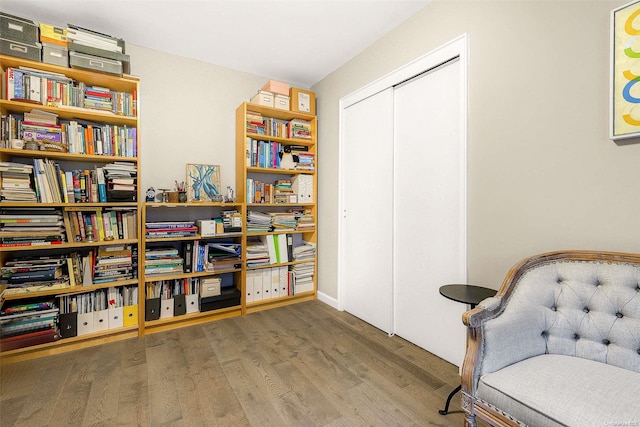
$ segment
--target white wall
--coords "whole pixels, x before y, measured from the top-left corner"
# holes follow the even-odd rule
[[[497,288],[509,268],[520,259],[540,252],[561,249],[594,249],[638,252],[640,248],[640,144],[619,146],[608,139],[609,11],[627,1],[434,1],[404,23],[314,86],[318,100],[319,134],[319,291],[337,299],[338,149],[338,99],[464,33],[469,33],[468,229],[469,281]],[[367,167],[365,162],[353,167]]]
[[[127,52],[131,57],[132,74],[140,77],[141,145],[141,174],[143,191],[152,186],[156,188],[174,188],[174,180],[185,181],[187,163],[215,164],[221,166],[221,185],[224,190],[228,184],[235,189],[235,110],[242,102],[247,101],[267,82],[268,78],[237,71],[158,51],[128,44]]]

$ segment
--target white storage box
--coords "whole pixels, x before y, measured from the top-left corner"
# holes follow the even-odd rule
[[[289,111],[290,109],[290,98],[291,97],[282,95],[276,94],[275,93],[274,100],[274,108],[285,110]]]
[[[259,91],[251,100],[251,103],[270,107],[274,107],[274,94],[270,92],[263,91]]]

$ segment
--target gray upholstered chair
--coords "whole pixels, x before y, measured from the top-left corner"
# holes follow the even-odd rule
[[[483,301],[478,307],[465,313],[462,320],[468,328],[468,344],[462,372],[463,409],[467,412],[465,425],[475,426],[476,416],[494,425],[573,426],[640,425],[640,255],[605,252],[572,251],[548,253],[523,260],[511,269],[496,296]]]

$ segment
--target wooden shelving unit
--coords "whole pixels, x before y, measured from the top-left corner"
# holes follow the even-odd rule
[[[243,250],[246,250],[248,239],[267,235],[290,234],[301,235],[303,240],[315,244],[317,243],[317,153],[317,117],[314,115],[283,110],[245,102],[236,109],[236,186],[238,199],[245,203],[246,211],[281,212],[296,208],[304,208],[310,210],[316,224],[316,228],[304,230],[274,231],[264,233],[244,232],[242,240]],[[244,262],[242,274],[244,313],[250,313],[315,299],[317,294],[317,253],[313,259],[302,261],[291,261],[250,268]],[[295,294],[291,288],[289,295],[255,301],[247,301],[247,272],[277,267],[287,267],[311,262],[315,263],[315,268],[313,276],[313,289]],[[297,175],[308,175],[312,177],[314,198],[312,203],[258,203],[247,199],[247,180],[251,178],[258,178],[265,181],[273,182],[277,179],[291,179]],[[247,161],[249,149],[248,144],[250,140],[277,142],[282,146],[299,146],[308,147],[308,151],[316,156],[315,170],[311,171],[307,170],[285,169],[250,166]],[[288,121],[299,119],[310,122],[311,128],[311,139],[279,137],[247,132],[247,112],[256,112],[266,118]],[[247,230],[246,223],[247,219],[245,214],[243,229]]]
[[[136,118],[93,109],[63,106],[49,106],[18,100],[7,99],[4,91],[0,100],[0,112],[4,115],[29,112],[35,109],[56,114],[59,120],[84,120],[102,125],[125,126],[138,129],[137,138],[136,157],[78,154],[48,151],[37,151],[24,149],[0,148],[0,161],[32,164],[33,159],[51,159],[68,170],[76,169],[90,169],[118,161],[129,162],[135,164],[137,176],[140,176],[139,156],[140,152],[140,119],[139,110]],[[140,248],[140,240],[141,232],[138,202],[74,203],[22,203],[1,201],[0,208],[17,207],[26,209],[45,206],[58,208],[62,213],[80,208],[88,210],[120,208],[138,212],[135,226],[137,233],[134,239],[102,240],[90,242],[75,242],[67,233],[67,243],[53,246],[0,247],[0,265],[4,266],[5,262],[14,257],[60,255],[107,246],[127,244]],[[0,354],[3,363],[41,356],[138,336],[142,333],[138,320],[133,326],[118,327],[84,335],[59,339],[53,342],[5,351]],[[120,92],[139,93],[139,78],[126,75],[121,77],[36,62],[8,56],[0,55],[0,67],[5,73],[8,68],[26,68],[61,74],[89,86],[97,86]],[[52,289],[20,294],[6,294],[2,301],[3,307],[17,300],[31,301],[44,297],[55,298],[62,295],[79,294],[112,287],[138,286],[138,278],[86,286],[81,283],[73,287],[62,289]],[[142,305],[138,305],[136,309],[137,315],[144,314]],[[138,252],[138,266],[142,266],[139,250]],[[140,191],[138,187],[137,200],[140,200]]]

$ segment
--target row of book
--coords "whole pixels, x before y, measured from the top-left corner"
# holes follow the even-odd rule
[[[63,171],[58,162],[48,159],[33,158],[33,165],[10,162],[0,162],[0,170],[3,180],[0,195],[2,200],[22,202],[60,203],[136,202],[137,198],[137,172],[134,166],[126,162],[117,162],[92,169],[80,169]]]
[[[160,221],[154,222],[145,222],[145,234],[146,238],[195,237],[198,230],[194,221],[168,221],[164,222]]]
[[[313,280],[314,269],[315,267],[314,263],[306,263],[289,266],[283,266],[248,270],[246,274],[246,289],[245,294],[246,302],[248,303],[289,296],[311,291],[314,289]]]
[[[33,246],[47,246],[61,244],[68,241],[67,231],[64,225],[63,216],[60,209],[39,207],[27,209],[23,209],[15,207],[4,207],[0,209],[0,247]]]
[[[246,203],[290,204],[303,203],[313,203],[314,197],[313,180],[313,176],[305,174],[294,175],[291,179],[278,179],[271,183],[265,182],[252,178],[247,178],[246,183]]]
[[[275,231],[310,230],[315,228],[315,222],[310,209],[300,207],[290,208],[287,212],[262,212],[250,210],[247,213],[247,233],[261,233]]]
[[[0,142],[3,148],[18,148],[15,143],[16,139],[23,142],[23,148],[78,154],[130,157],[137,157],[137,128],[133,127],[97,123],[84,120],[58,120],[57,115],[39,110],[33,110],[32,112],[3,114],[0,130]],[[38,147],[32,147],[28,142],[35,142]]]
[[[113,91],[103,87],[89,86],[82,82],[73,79],[61,73],[50,72],[21,66],[7,68],[4,74],[4,99],[11,100],[25,100],[39,103],[48,106],[72,107],[110,111],[114,114],[134,117],[137,116],[137,94],[135,90],[130,93],[118,91]]]
[[[108,245],[81,252],[75,252],[64,255],[18,257],[7,260],[0,269],[0,284],[7,286],[3,292],[7,295],[27,294],[33,292],[63,289],[79,286],[91,286],[95,284],[113,283],[137,278],[137,245]]]
[[[158,275],[167,275],[181,273],[202,272],[206,271],[217,272],[236,269],[241,267],[242,245],[231,241],[219,240],[212,242],[203,240],[183,241],[180,248],[172,247],[160,247],[148,248],[145,252],[145,275],[151,276]]]
[[[65,209],[63,215],[67,217],[69,226],[68,235],[70,241],[83,242],[92,242],[131,239],[137,239],[137,211],[129,208],[121,208],[117,207],[109,208],[70,208]]]
[[[271,141],[258,140],[251,138],[247,138],[246,153],[246,166],[250,167],[271,168],[291,170],[300,170],[315,171],[315,154],[309,151],[309,147],[302,145],[289,145]]]
[[[295,139],[312,139],[312,127],[310,121],[301,119],[294,119],[287,121],[270,118],[263,118],[261,113],[253,111],[247,111],[246,116],[246,132],[250,134],[254,134]]]
[[[286,234],[273,234],[257,236],[251,238],[247,241],[246,256],[246,262],[248,268],[298,261],[314,260],[316,247],[314,243],[302,240],[302,234]]]

